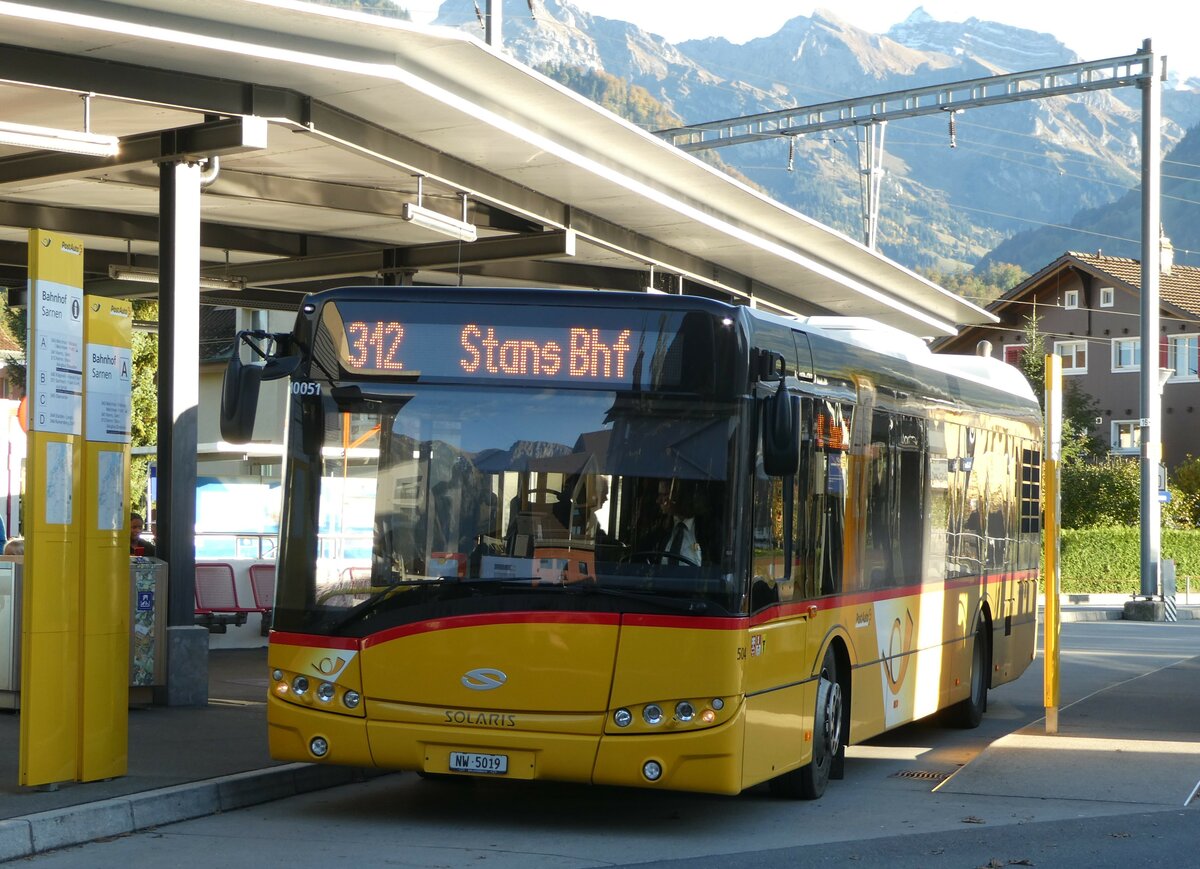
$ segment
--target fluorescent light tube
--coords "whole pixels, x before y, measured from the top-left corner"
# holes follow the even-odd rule
[[[49,150],[90,156],[105,157],[115,156],[119,149],[119,138],[110,136],[5,122],[0,122],[0,144],[18,147]]]
[[[477,230],[473,224],[453,218],[412,203],[405,203],[403,207],[402,216],[404,220],[409,222],[416,226],[466,242],[474,242],[477,238]]]
[[[158,275],[157,271],[132,267],[110,265],[108,270],[110,279],[144,283],[158,284]]]
[[[110,279],[117,280],[155,284],[159,283],[159,273],[154,270],[128,266],[110,265],[108,270]],[[246,282],[244,278],[236,277],[221,277],[200,275],[199,280],[199,288],[244,291]]]

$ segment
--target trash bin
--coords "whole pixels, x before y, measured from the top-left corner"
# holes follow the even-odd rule
[[[138,557],[131,560],[130,705],[148,705],[153,702],[153,689],[166,685],[166,644],[167,562],[154,558]]]
[[[9,560],[0,562],[0,709],[15,709],[19,707],[21,629],[22,602],[20,593],[23,564]]]
[[[140,558],[131,561],[130,673],[130,705],[149,705],[153,699],[153,688],[166,685],[166,629],[167,563],[158,559]],[[23,562],[0,559],[0,709],[18,709],[20,704],[20,675],[21,671]]]

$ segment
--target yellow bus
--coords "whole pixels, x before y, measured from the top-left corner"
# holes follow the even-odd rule
[[[259,380],[290,376],[283,503],[269,662],[268,738],[273,758],[416,771],[422,775],[551,780],[733,794],[766,781],[780,795],[816,799],[843,772],[845,746],[938,711],[962,727],[978,725],[990,688],[1020,676],[1034,656],[1039,553],[1040,413],[1021,372],[990,358],[932,355],[922,341],[862,319],[780,317],[699,297],[576,291],[373,287],[336,289],[307,296],[290,334],[242,333],[259,362],[230,362],[222,409],[223,434],[230,442],[249,437]]]

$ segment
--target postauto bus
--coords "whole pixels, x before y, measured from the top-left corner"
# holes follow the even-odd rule
[[[780,795],[814,798],[842,774],[845,746],[938,711],[962,726],[978,725],[990,688],[1019,676],[1034,657],[1039,549],[1040,413],[1020,372],[988,357],[933,356],[921,341],[862,319],[780,317],[699,297],[573,291],[375,287],[338,289],[306,296],[291,334],[242,333],[258,361],[230,363],[221,410],[226,440],[247,439],[260,379],[291,378],[276,601],[269,647],[269,743],[276,759],[418,771],[421,775],[538,779],[734,794],[765,781]]]

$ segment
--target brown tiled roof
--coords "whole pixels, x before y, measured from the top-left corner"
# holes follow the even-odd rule
[[[1200,268],[1187,266],[1174,265],[1170,275],[1160,275],[1159,283],[1161,300],[1200,317]],[[1133,259],[1069,251],[1067,255],[1094,269],[1106,273],[1139,293],[1141,288],[1141,261]]]

